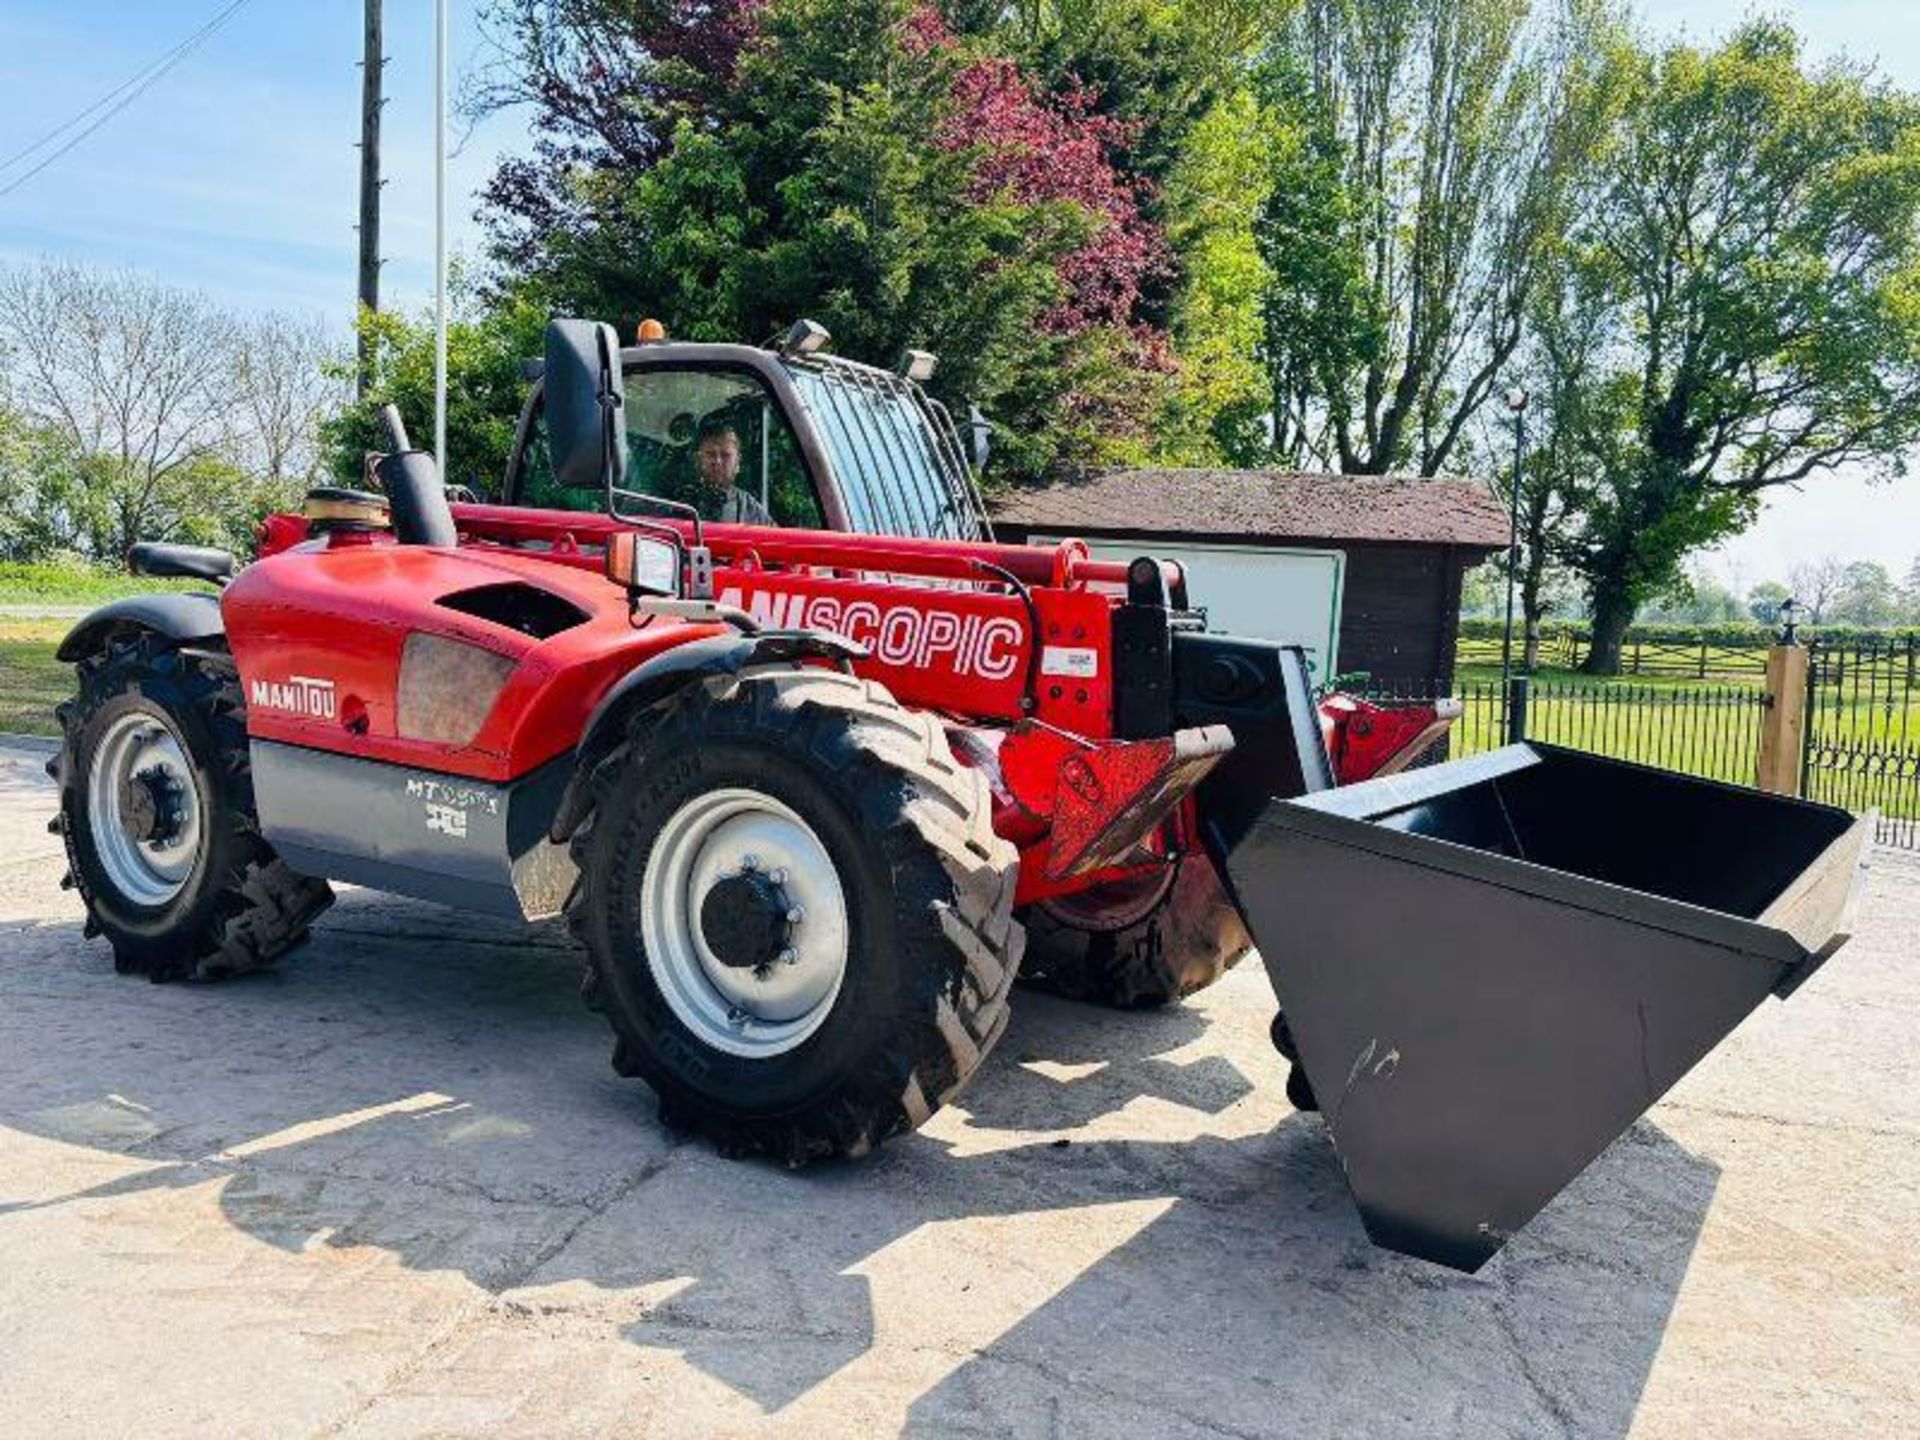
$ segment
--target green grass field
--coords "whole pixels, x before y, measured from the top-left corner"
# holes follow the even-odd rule
[[[1764,675],[1766,650],[1760,647],[1656,642],[1628,643],[1622,658],[1629,678],[1653,680],[1659,678],[1698,681],[1702,679],[1757,682]],[[1489,667],[1498,670],[1501,648],[1499,639],[1461,639],[1456,656],[1461,667]],[[1567,649],[1565,641],[1549,640],[1543,644],[1542,672],[1553,668],[1564,660]]]
[[[58,732],[52,713],[54,705],[74,694],[73,669],[55,659],[54,651],[71,626],[70,620],[15,619],[0,617],[0,732],[52,735]]]
[[[1647,677],[1599,678],[1545,668],[1535,675],[1527,729],[1533,738],[1742,784],[1753,784],[1764,709],[1760,684]],[[1908,690],[1900,678],[1882,676],[1880,684],[1858,691],[1821,688],[1808,721],[1821,757],[1809,780],[1813,796],[1858,810],[1876,808],[1894,819],[1920,820],[1920,688]],[[1466,708],[1455,728],[1454,754],[1473,754],[1499,745],[1502,735],[1498,666],[1462,665],[1454,688]]]
[[[153,579],[110,571],[67,566],[0,563],[0,605],[66,607],[98,604],[127,595],[197,588],[200,582]]]

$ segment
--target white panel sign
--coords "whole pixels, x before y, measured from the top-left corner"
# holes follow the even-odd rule
[[[1098,558],[1125,562],[1145,553],[1180,562],[1187,571],[1190,603],[1206,612],[1208,630],[1303,646],[1316,682],[1336,675],[1345,561],[1344,552],[1141,540],[1086,540],[1089,550]],[[1035,535],[1032,542],[1049,544],[1064,536]]]

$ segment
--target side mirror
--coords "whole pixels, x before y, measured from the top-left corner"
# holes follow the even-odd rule
[[[545,332],[544,405],[552,470],[558,484],[571,489],[619,489],[625,482],[628,456],[619,340],[612,326],[564,317],[550,322]]]
[[[683,550],[679,542],[663,536],[624,530],[609,536],[606,547],[605,571],[609,579],[622,586],[631,598],[656,597],[679,598],[681,594]]]
[[[984,471],[991,454],[993,425],[977,405],[970,405],[967,430],[971,460],[976,473]]]

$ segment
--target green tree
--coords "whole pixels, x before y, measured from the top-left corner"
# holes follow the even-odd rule
[[[1830,617],[1834,623],[1862,627],[1884,627],[1900,623],[1903,611],[1902,597],[1894,578],[1884,565],[1873,561],[1857,561],[1846,565],[1840,589],[1831,606]]]
[[[446,482],[466,486],[478,495],[497,494],[512,447],[515,426],[528,389],[523,363],[541,352],[546,309],[521,296],[483,307],[456,285],[456,314],[448,326],[448,397]],[[318,426],[323,463],[336,483],[356,488],[365,484],[365,456],[393,448],[379,412],[388,402],[397,405],[414,446],[430,447],[434,415],[434,329],[430,313],[411,318],[397,311],[363,312],[360,329],[372,341],[373,382],[363,400],[343,406]],[[335,373],[343,379],[351,374],[349,359],[334,362]]]
[[[555,152],[533,193],[508,186],[507,218],[552,217],[530,244],[522,227],[503,232],[503,254],[525,269],[517,299],[630,325],[655,315],[681,338],[759,342],[802,315],[827,325],[841,354],[889,365],[907,345],[935,350],[942,360],[934,388],[945,400],[977,402],[998,421],[997,468],[1015,475],[1142,456],[1167,379],[1131,316],[1089,319],[1072,314],[1073,286],[1093,248],[1117,234],[1112,215],[1071,199],[1036,194],[1050,158],[1021,153],[1045,108],[1013,82],[970,90],[983,108],[963,114],[960,81],[982,58],[976,41],[952,38],[933,14],[906,0],[767,0],[735,49],[665,66],[624,59],[613,70],[639,77],[627,92],[590,96],[587,128],[605,143]],[[513,0],[512,11],[542,17],[535,55],[573,52],[554,43],[554,27],[575,27],[605,54],[631,55],[633,29],[621,37],[617,5],[546,6]],[[1050,113],[1069,127],[1094,123],[1071,109]],[[670,81],[691,63],[700,79]]]
[[[1765,491],[1856,461],[1889,472],[1920,429],[1920,107],[1849,63],[1805,69],[1794,32],[1776,23],[1750,23],[1712,52],[1679,43],[1643,62],[1616,152],[1572,239],[1575,281],[1565,293],[1592,307],[1598,340],[1563,377],[1579,393],[1579,421],[1561,437],[1578,455],[1588,494],[1567,554],[1586,585],[1595,618],[1589,670],[1617,673],[1621,641],[1638,608],[1673,584],[1688,554],[1750,524]]]
[[[1751,619],[1760,624],[1770,626],[1780,623],[1781,606],[1792,596],[1787,586],[1779,581],[1767,580],[1750,587],[1746,599],[1746,610]]]
[[[1270,280],[1254,227],[1273,185],[1270,151],[1286,139],[1279,119],[1248,87],[1223,97],[1192,128],[1167,180],[1164,203],[1168,237],[1181,266],[1170,318],[1176,364],[1171,401],[1158,430],[1159,460],[1191,464],[1260,462],[1266,449],[1267,384],[1258,356],[1262,335],[1261,299]]]
[[[1738,595],[1722,581],[1703,571],[1683,575],[1638,618],[1657,623],[1708,625],[1737,622],[1747,619],[1746,606]]]
[[[1256,232],[1270,277],[1264,305],[1264,355],[1269,375],[1274,459],[1356,473],[1446,469],[1521,343],[1525,316],[1618,103],[1621,51],[1618,22],[1603,0],[1451,0],[1308,0],[1281,38],[1267,82],[1273,103],[1293,129],[1273,150],[1273,183]]]

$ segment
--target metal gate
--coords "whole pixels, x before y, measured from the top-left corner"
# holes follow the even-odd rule
[[[1880,642],[1810,645],[1802,772],[1802,794],[1859,811],[1878,810],[1878,843],[1920,850],[1920,641],[1907,637]]]

